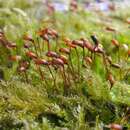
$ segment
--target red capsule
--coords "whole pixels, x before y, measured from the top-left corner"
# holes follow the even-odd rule
[[[70,49],[66,48],[60,48],[59,51],[63,53],[70,54]]]
[[[46,34],[45,34],[41,37],[44,39],[42,40],[49,41],[49,36]]]
[[[111,124],[107,126],[109,127],[107,128],[110,128],[112,130],[123,130],[123,127],[121,125],[117,124]]]
[[[76,45],[70,43],[66,44],[71,48],[76,48]]]
[[[34,59],[35,64],[40,65],[48,65],[49,64],[46,60],[42,59]]]
[[[44,28],[46,29],[43,29],[37,32],[37,34],[41,37],[46,34],[47,34],[48,30],[48,28]]]
[[[34,59],[37,58],[37,55],[34,53],[30,51],[29,51],[27,52],[26,53],[26,54],[28,57],[33,59],[34,57]]]
[[[64,66],[64,64],[63,60],[62,60],[59,58],[54,58],[52,61],[53,65],[57,65]]]
[[[103,55],[104,51],[100,46],[99,48],[98,46],[94,48],[94,51],[98,53],[102,53]]]
[[[48,41],[49,41],[48,30],[48,28],[46,28],[41,30],[37,33],[43,40]]]
[[[25,41],[35,42],[34,41],[32,37],[28,35],[24,35],[23,38]]]
[[[48,29],[47,34],[55,38],[59,37],[58,36],[58,34],[56,30],[52,29]]]
[[[119,42],[117,40],[113,39],[111,41],[114,46],[119,47]]]
[[[85,42],[84,43],[85,49],[86,47],[89,51],[94,52],[94,48],[96,47],[93,47],[91,43],[87,41]]]
[[[74,40],[73,39],[72,44],[79,46],[83,48],[84,46],[84,42],[81,40]]]
[[[83,40],[84,47],[88,49],[89,51],[94,52],[94,48],[95,48],[87,39],[81,38],[82,42]]]
[[[46,54],[46,56],[51,57],[58,58],[59,56],[56,52],[50,51],[49,50]]]
[[[21,60],[21,56],[17,55],[13,56],[11,56],[10,55],[9,60],[14,61],[20,61]]]
[[[76,45],[72,44],[71,40],[68,38],[64,38],[64,40],[63,40],[68,47],[72,48],[76,48]]]
[[[38,34],[39,36],[43,38],[43,39],[48,41],[49,40],[49,36],[52,38],[57,38],[58,36],[58,35],[57,31],[53,29],[46,28],[44,29],[39,31]]]
[[[65,63],[63,64],[68,64],[68,60],[66,56],[62,55],[60,55],[60,59]]]

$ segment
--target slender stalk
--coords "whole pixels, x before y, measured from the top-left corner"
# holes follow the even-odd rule
[[[63,67],[63,71],[65,78],[68,84],[69,82],[70,84],[70,81],[65,72],[66,72],[65,69],[64,65]]]
[[[29,83],[28,75],[27,75],[26,71],[24,72],[25,78],[27,83]]]
[[[36,65],[37,69],[38,70],[41,77],[41,80],[44,80],[46,85],[48,86],[48,84],[45,78],[44,77],[43,73],[40,67],[41,66]]]
[[[76,53],[78,60],[77,59],[78,65],[78,74],[80,80],[80,67],[79,54],[77,48],[75,48]]]
[[[40,66],[36,65],[36,66],[38,70],[42,80],[44,80],[44,77],[41,69]]]
[[[105,64],[106,73],[107,75],[109,71],[106,59],[105,54],[102,54],[103,58],[104,66]]]
[[[118,46],[118,64],[120,61],[120,50]]]
[[[50,50],[50,43],[51,42],[47,41],[48,53]]]
[[[68,69],[67,75],[68,73],[68,79],[70,85],[71,83],[71,74],[70,76],[71,71],[69,65],[68,66],[67,71]]]
[[[83,57],[82,62],[82,66],[84,66],[84,62],[85,54],[85,50],[83,46]]]
[[[50,67],[48,66],[50,65],[47,66],[52,77],[54,82],[54,86],[56,87],[56,78],[53,74],[53,72],[52,72]]]
[[[74,68],[73,63],[71,58],[71,54],[70,53],[69,58],[70,64],[72,69],[73,75],[74,73]]]
[[[118,46],[118,63],[120,63],[120,50]],[[119,71],[120,81],[122,78],[122,71],[120,67]]]
[[[37,47],[35,42],[33,42],[34,48],[37,56],[38,56],[38,52]]]
[[[40,55],[42,55],[42,51],[40,45],[39,39],[37,37],[37,41],[39,49]]]
[[[73,74],[73,72],[69,64],[68,65],[68,71],[69,69],[68,75],[70,72],[72,76]]]
[[[56,42],[55,51],[56,53],[59,45],[58,38],[56,38]]]
[[[67,78],[65,72],[64,66],[61,68],[64,70],[61,70],[63,79],[64,81],[64,93],[68,92],[67,91],[68,83]]]

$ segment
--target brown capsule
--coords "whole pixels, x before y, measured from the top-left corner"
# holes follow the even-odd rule
[[[57,38],[58,36],[58,35],[57,31],[53,29],[46,28],[44,29],[39,31],[38,34],[39,36],[43,38],[43,39],[48,41],[49,40],[49,36],[52,38]]]
[[[11,43],[9,42],[7,46],[7,48],[11,48],[12,49],[17,47],[16,43]]]
[[[46,28],[41,30],[37,33],[43,40],[48,41],[49,41],[48,30],[48,28]]]
[[[43,40],[48,41],[49,41],[49,36],[46,34],[42,36]]]
[[[118,69],[122,67],[118,64],[112,63],[111,66],[115,68],[119,68]]]
[[[102,53],[103,55],[104,51],[101,47],[98,46],[94,48],[94,51],[98,53]]]
[[[106,30],[112,32],[116,32],[116,29],[115,29],[111,27],[106,27]]]
[[[30,51],[26,52],[27,57],[34,59],[37,58],[37,55],[34,53]]]
[[[62,55],[60,55],[60,59],[65,63],[63,64],[68,64],[68,60],[66,56]]]
[[[53,29],[52,32],[52,34],[56,37],[58,37],[58,35],[57,31]]]
[[[107,128],[110,128],[112,130],[123,130],[123,127],[121,125],[117,124],[111,124],[107,126],[109,127]]]
[[[62,40],[66,43],[71,43],[71,40],[69,38],[65,38]]]
[[[70,49],[66,48],[60,48],[59,51],[63,53],[70,54]]]
[[[63,60],[62,60],[59,58],[54,58],[52,61],[53,65],[55,65],[64,66],[64,64]]]
[[[47,34],[53,37],[53,38],[57,38],[58,36],[58,34],[56,30],[52,29],[48,29]]]
[[[119,47],[119,43],[116,39],[112,39],[111,41],[114,46]]]
[[[70,43],[66,44],[71,48],[76,48],[76,45]]]
[[[79,39],[82,40],[85,48],[86,48],[90,51],[93,52],[95,47],[88,41],[88,39],[83,38]]]
[[[86,47],[89,51],[94,52],[94,48],[96,47],[93,47],[91,43],[87,41],[84,43],[85,49]]]
[[[49,64],[46,60],[42,59],[34,59],[35,64],[40,65],[48,65]]]
[[[81,40],[73,40],[72,43],[73,44],[81,47],[82,49],[84,46],[84,42]]]
[[[76,48],[76,45],[72,44],[71,40],[67,38],[64,38],[64,41],[67,46],[71,48]]]
[[[17,55],[13,56],[11,56],[10,55],[9,60],[14,61],[20,61],[21,60],[21,56]]]
[[[76,45],[70,44],[67,45],[72,48],[76,48]]]
[[[111,87],[112,88],[115,82],[115,80],[112,74],[110,73],[109,72],[107,79],[110,83]]]
[[[43,29],[37,32],[37,34],[41,37],[45,35],[46,33],[47,35],[48,29],[49,28],[44,28],[46,29]]]
[[[28,35],[24,35],[23,38],[25,41],[35,42],[34,41],[32,37]]]
[[[46,56],[51,57],[58,58],[59,56],[56,52],[50,51],[49,50],[46,54]]]

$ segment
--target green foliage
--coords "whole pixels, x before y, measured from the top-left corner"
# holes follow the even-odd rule
[[[106,51],[106,54],[112,57],[113,62],[116,63],[118,60],[117,56],[118,52],[110,42],[114,38],[120,42],[121,47],[125,43],[129,48],[129,36],[130,32],[123,20],[129,17],[129,13],[123,13],[126,11],[121,11],[105,16],[101,14],[80,11],[76,13],[71,12],[65,13],[67,14],[56,12],[53,17],[44,16],[43,23],[40,23],[35,17],[35,5],[38,1],[33,1],[30,3],[26,0],[10,0],[6,1],[0,0],[0,22],[0,28],[3,30],[9,41],[16,42],[18,48],[13,51],[7,49],[0,45],[0,80],[1,79],[5,80],[0,81],[0,129],[5,130],[56,130],[101,130],[106,125],[112,123],[117,123],[130,128],[129,123],[129,119],[126,119],[127,115],[126,111],[130,106],[130,84],[129,73],[125,73],[129,70],[129,59],[126,58],[127,55],[125,50],[121,48],[120,52],[122,70],[122,74],[120,69],[114,68],[108,65],[108,68],[111,69],[111,73],[115,76],[116,81],[111,90],[109,82],[106,79],[106,67],[103,60],[102,55],[94,55],[94,61],[91,65],[87,65],[87,69],[80,66],[83,80],[77,81],[77,77],[73,80],[73,76],[77,76],[76,72],[70,77],[71,85],[67,89],[65,94],[64,90],[65,84],[59,71],[56,72],[57,82],[57,89],[52,85],[53,83],[52,76],[47,68],[48,67],[41,67],[46,76],[47,82],[41,80],[34,64],[31,60],[26,58],[23,47],[24,41],[22,40],[23,34],[31,34],[34,39],[37,40],[36,32],[41,27],[52,27],[59,31],[60,37],[59,41],[61,48],[63,43],[62,39],[65,37],[69,37],[71,39],[79,39],[83,37],[87,38],[94,45],[93,41],[89,38],[91,34],[95,33],[99,39],[100,43]],[[31,65],[29,70],[27,71],[29,82],[25,81],[25,75],[17,73],[18,62],[14,63],[8,61],[8,56],[12,54],[15,55],[20,55],[30,62]],[[77,58],[74,50],[71,55],[75,70],[77,71]],[[105,26],[112,26],[118,30],[117,34],[109,32],[105,30]],[[80,64],[82,57],[82,49],[78,49]],[[46,23],[47,20],[55,20],[54,23],[50,22]],[[41,53],[44,55],[47,48],[43,48],[46,49]],[[68,72],[67,67],[65,67],[66,73]],[[114,23],[109,22],[110,18]],[[55,45],[55,40],[51,42]],[[55,74],[55,69],[51,71]],[[1,75],[5,75],[3,79]],[[42,39],[39,39],[41,44]],[[34,48],[32,48],[33,52]]]

